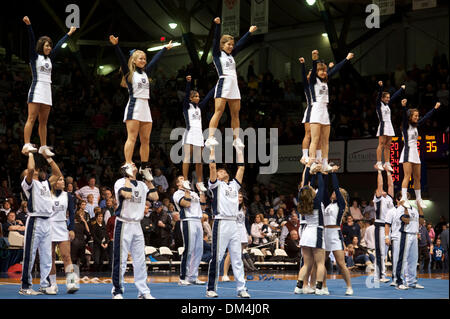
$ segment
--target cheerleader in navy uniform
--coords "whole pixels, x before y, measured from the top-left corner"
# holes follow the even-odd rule
[[[219,75],[219,79],[216,86],[215,95],[215,112],[210,121],[209,128],[209,136],[205,143],[206,147],[217,146],[219,142],[215,139],[214,134],[225,108],[227,101],[230,109],[231,121],[231,126],[233,129],[233,134],[235,138],[233,144],[238,147],[245,147],[239,138],[237,130],[240,126],[239,118],[240,104],[241,97],[238,85],[238,80],[236,72],[236,66],[234,57],[242,48],[252,33],[257,30],[257,26],[251,26],[246,34],[234,46],[234,38],[230,35],[224,35],[220,38],[220,25],[221,21],[218,16],[213,20],[216,24],[213,45],[213,61]]]
[[[131,50],[129,58],[127,62],[118,44],[118,37],[110,35],[109,40],[113,45],[120,62],[123,76],[121,86],[128,88],[130,97],[125,109],[123,122],[126,122],[127,132],[127,140],[124,147],[125,164],[121,167],[129,177],[133,176],[132,161],[132,157],[137,137],[139,134],[140,142],[140,150],[141,166],[138,172],[143,175],[145,179],[149,181],[153,180],[150,168],[149,157],[149,146],[152,127],[152,119],[149,105],[150,91],[150,83],[147,75],[152,71],[163,54],[172,48],[172,41],[152,58],[152,60],[147,65],[146,54],[140,50]]]
[[[23,20],[27,27],[29,39],[30,63],[31,71],[33,79],[28,94],[28,117],[24,129],[24,145],[21,153],[26,155],[30,152],[37,152],[38,150],[30,143],[33,127],[36,119],[39,119],[39,130],[40,144],[39,153],[48,156],[54,156],[54,154],[47,145],[47,124],[48,118],[52,104],[51,77],[52,69],[52,61],[56,56],[63,43],[68,41],[69,36],[75,32],[76,28],[72,26],[68,33],[62,38],[61,38],[53,49],[53,41],[47,36],[41,36],[36,43],[34,32],[29,19],[26,15]]]
[[[428,112],[424,117],[419,120],[419,110],[415,108],[411,109],[406,109],[407,100],[403,98],[402,103],[403,114],[402,127],[402,132],[404,140],[404,146],[402,150],[399,163],[403,163],[404,177],[402,183],[402,201],[404,201],[404,206],[408,208],[412,208],[407,199],[407,188],[412,174],[414,181],[414,187],[417,204],[423,208],[427,207],[424,203],[421,197],[421,185],[420,181],[421,177],[421,163],[417,147],[418,127],[424,124],[436,111],[440,107],[440,103],[438,101],[433,109]]]
[[[183,187],[190,190],[188,176],[190,161],[190,155],[194,153],[194,159],[197,178],[197,189],[202,192],[206,192],[207,190],[203,182],[203,169],[201,157],[204,144],[203,138],[202,121],[201,113],[204,108],[212,97],[215,91],[215,87],[208,92],[204,99],[200,102],[199,92],[191,89],[191,77],[189,74],[186,78],[187,83],[185,97],[183,101],[183,114],[186,124],[186,130],[183,136],[184,153],[183,168],[183,176],[184,178]],[[198,159],[195,155],[200,155]]]
[[[316,161],[316,150],[320,140],[322,152],[322,170],[327,172],[331,171],[331,167],[328,163],[329,140],[330,128],[330,121],[328,111],[329,96],[328,95],[328,79],[338,72],[344,65],[348,61],[354,57],[354,53],[349,53],[345,59],[329,70],[328,71],[325,63],[319,61],[319,52],[315,49],[312,53],[313,66],[309,80],[311,96],[311,101],[312,105],[310,121],[311,137],[311,141],[309,151],[310,160],[314,162],[310,169],[315,169]]]
[[[392,138],[395,134],[392,124],[391,120],[391,116],[390,103],[396,100],[402,94],[405,89],[405,85],[402,85],[400,89],[394,93],[391,98],[389,92],[383,92],[383,81],[378,81],[379,89],[376,102],[376,112],[380,122],[377,133],[377,135],[379,138],[379,142],[376,153],[377,157],[377,162],[374,168],[381,172],[385,169],[382,168],[385,167],[391,172],[394,172],[390,164],[390,149]],[[382,160],[382,154],[384,150],[384,155],[385,163],[383,167]]]

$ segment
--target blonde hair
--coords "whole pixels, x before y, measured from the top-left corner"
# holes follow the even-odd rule
[[[136,60],[139,54],[144,54],[146,53],[141,50],[135,50],[129,58],[128,63],[128,65],[129,73],[125,74],[123,74],[120,86],[127,88],[127,80],[128,82],[128,83],[132,83],[132,78],[136,68],[135,60]],[[122,72],[123,73],[123,69],[120,69]]]
[[[339,188],[339,190],[341,194],[344,199],[346,207],[345,205],[345,207],[343,215],[344,216],[348,215],[349,211],[348,203],[347,199],[348,197],[348,193],[345,189],[341,188]]]
[[[222,50],[225,43],[229,42],[230,41],[234,41],[234,37],[230,35],[222,35],[222,36],[220,40],[220,49]]]
[[[298,205],[298,211],[303,215],[309,215],[313,213],[314,206],[314,202],[315,194],[312,187],[308,186],[304,186],[300,191],[300,193]]]

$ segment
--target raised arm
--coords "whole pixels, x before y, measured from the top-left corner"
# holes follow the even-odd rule
[[[65,43],[68,39],[76,30],[76,28],[75,27],[71,27],[68,33],[63,36],[57,43],[53,49],[51,50],[50,57],[52,59],[54,59],[58,53],[63,43]]]
[[[54,160],[50,157],[48,157],[43,153],[44,158],[45,158],[51,167],[52,171],[52,174],[49,179],[50,184],[52,184],[56,182],[62,175],[62,174],[58,166]]]
[[[382,172],[378,170],[377,173],[377,184],[376,195],[378,198],[382,196],[383,188],[383,179]]]
[[[432,116],[437,110],[440,106],[440,104],[441,103],[437,102],[434,108],[430,110],[430,111],[426,113],[426,115],[421,118],[418,122],[418,126],[420,126],[427,122],[426,121],[432,117]]]
[[[238,147],[236,147],[237,158],[237,162],[238,168],[236,173],[235,178],[239,183],[240,184],[242,184],[245,168],[244,159],[243,149]]]
[[[409,121],[407,111],[407,99],[402,99],[401,103],[402,105],[402,129],[404,136],[406,136],[408,127],[409,125]]]
[[[214,147],[211,147],[210,151],[210,155],[209,159],[210,161],[209,167],[210,171],[210,175],[209,179],[211,183],[215,183],[217,180],[217,174],[215,158],[215,154]]]
[[[220,19],[221,18],[217,17],[213,20],[216,24],[214,32],[213,45],[213,56],[218,57],[220,56],[220,38],[221,34]]]
[[[376,101],[376,105],[377,111],[381,108],[381,100],[383,88],[383,82],[381,81],[378,82],[379,87],[378,88],[378,92]]]
[[[303,57],[300,57],[299,60],[301,64],[302,76],[303,83],[305,88],[305,90],[308,85],[307,76],[305,61]]]
[[[330,203],[331,202],[330,197],[328,191],[328,182],[329,178],[328,174],[323,174],[324,184],[324,193],[323,202],[325,207],[327,207]]]
[[[337,64],[331,69],[327,72],[329,78],[330,77],[331,77],[339,71],[344,65],[347,62],[354,57],[354,54],[352,53],[348,53],[347,57],[343,60]]]
[[[400,89],[395,92],[391,97],[390,99],[390,103],[389,104],[394,101],[398,99],[402,95],[405,88],[405,85],[402,85]]]
[[[323,203],[324,193],[324,184],[323,177],[321,172],[319,172],[315,175],[317,176],[318,188],[314,201],[314,208],[316,209],[320,208],[320,204]]]
[[[394,198],[394,184],[391,172],[390,173],[389,169],[385,168],[387,175],[387,179],[388,189],[387,193],[393,198]]]
[[[33,179],[35,168],[35,162],[33,153],[29,152],[28,155],[29,157],[27,166],[27,170],[26,181],[28,184],[29,185],[31,184]]]
[[[36,43],[34,32],[29,19],[26,15],[23,19],[24,22],[27,26],[27,30],[29,41],[29,51],[30,57],[29,55],[30,61],[37,59],[37,54],[35,49]]]
[[[125,75],[129,73],[129,70],[127,62],[125,57],[118,43],[118,37],[114,37],[113,35],[110,35],[109,39],[112,44],[113,44],[116,55],[118,57],[121,67],[123,75]]]
[[[189,75],[187,76],[186,77],[186,83],[185,96],[183,100],[183,109],[185,109],[189,108],[190,97],[191,85],[191,79],[192,79],[190,75]]]
[[[316,83],[317,71],[317,66],[318,62],[319,54],[317,50],[313,50],[315,51],[312,51],[312,69],[309,81],[310,85],[312,85]]]
[[[257,30],[257,27],[255,26],[251,26],[249,29],[249,31],[245,33],[243,37],[237,42],[232,51],[232,55],[235,56],[238,52],[242,50],[243,47],[248,40],[251,34],[252,33]]]
[[[172,41],[170,41],[169,44],[159,51],[152,59],[147,65],[145,68],[145,72],[148,74],[151,73],[162,56],[166,51],[171,49],[172,47]]]
[[[199,104],[200,109],[203,110],[208,103],[210,99],[214,96],[214,91],[215,93],[216,86],[214,86],[207,94]]]

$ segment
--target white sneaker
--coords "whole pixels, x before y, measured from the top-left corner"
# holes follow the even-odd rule
[[[68,273],[66,277],[66,285],[67,293],[71,294],[74,293],[79,290],[79,278],[77,274],[75,273]]]
[[[307,287],[303,289],[303,293],[306,294],[314,294],[316,290],[317,289],[315,289],[311,287],[307,286]]]
[[[41,287],[39,288],[39,292],[40,292],[47,295],[56,295],[58,291],[57,290],[57,286],[51,286],[47,287]]]
[[[240,291],[239,291],[237,296],[241,298],[250,298],[250,296],[246,290],[242,290]]]
[[[324,290],[326,293],[326,295],[329,295],[329,292],[328,287],[323,287],[322,290]]]
[[[327,293],[323,288],[321,289],[317,289],[316,287],[315,292],[315,294],[318,295],[329,295],[329,293]]]
[[[148,294],[141,295],[137,298],[139,299],[155,299],[155,297],[153,297],[150,293],[146,293]]]
[[[233,145],[236,149],[240,149],[241,150],[245,148],[245,146],[240,138],[239,137],[235,139],[234,138]]]
[[[192,284],[190,282],[186,280],[182,280],[180,279],[178,283],[179,286],[188,286]]]
[[[403,202],[402,206],[407,207],[405,208],[411,209],[411,206],[408,200],[403,198],[403,196],[400,201],[404,201]]]
[[[35,153],[39,150],[38,149],[34,147],[31,143],[28,143],[24,145],[22,149],[22,153],[26,155],[28,155],[29,152],[34,153]]]
[[[114,299],[124,299],[122,294],[118,294],[116,295],[115,295],[111,298]]]
[[[218,294],[214,291],[207,291],[206,293],[206,297],[211,298],[217,298],[218,296]]]
[[[394,281],[393,280],[390,284],[390,286],[395,286],[393,287],[397,286],[396,282]]]
[[[306,165],[308,163],[309,159],[310,158],[306,156],[302,156],[302,158],[300,160],[301,164]]]
[[[51,157],[55,155],[50,149],[51,149],[50,147],[45,145],[46,146],[41,146],[39,149],[38,153],[40,154],[44,154],[49,157]]]
[[[374,266],[372,265],[367,265],[365,269],[366,274],[367,273],[371,273],[370,272],[374,271]]]
[[[385,170],[384,169],[383,166],[381,162],[377,162],[374,166],[374,168],[381,172]]]
[[[194,280],[196,281],[191,281],[190,284],[197,285],[204,285],[207,283],[204,281],[202,281],[198,279]]]
[[[219,144],[215,137],[213,136],[209,137],[205,142],[205,146],[207,147],[211,147],[210,148],[215,146],[219,145]]]
[[[345,294],[346,295],[353,295],[353,291],[352,287],[347,287]]]
[[[408,288],[408,287],[402,284],[400,286],[399,284],[396,288],[396,289],[401,290],[407,290]]]
[[[182,184],[183,188],[188,189],[186,190],[191,190],[190,182],[188,180],[184,180]]]
[[[223,275],[225,276],[222,276],[222,282],[227,282],[232,281],[230,279],[227,275]]]
[[[139,170],[139,172],[143,177],[146,181],[150,182],[153,181],[153,177],[151,172],[151,168],[149,167],[143,169],[142,166]]]
[[[130,177],[133,177],[133,170],[131,164],[126,164],[121,167],[121,168],[124,172],[126,174]]]
[[[303,294],[304,293],[302,288],[295,287],[294,292],[296,294]]]
[[[313,163],[310,168],[310,173],[313,174],[314,174],[321,170],[321,164],[315,163]]]
[[[328,173],[332,171],[332,166],[328,165],[330,164],[324,164],[326,165],[322,165],[321,171],[324,172]]]
[[[198,182],[196,185],[198,190],[202,192],[207,192],[207,190],[203,182]]]
[[[385,167],[388,171],[393,172],[393,169],[390,163],[388,162],[387,161],[384,165],[384,169]]]
[[[423,286],[419,284],[414,284],[416,285],[409,286],[409,288],[418,289],[424,289],[424,286]]]
[[[387,278],[383,278],[379,280],[380,282],[385,283],[389,282],[391,280]]]
[[[424,202],[423,199],[420,199],[416,200],[417,205],[424,209],[427,208],[427,207]]]
[[[25,289],[22,288],[19,290],[19,294],[24,295],[42,295],[43,293],[39,291],[36,291],[30,288],[31,289]]]

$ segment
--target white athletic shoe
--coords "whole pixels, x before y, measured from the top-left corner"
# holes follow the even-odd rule
[[[233,145],[237,150],[241,150],[245,148],[245,146],[240,138],[239,137],[235,139],[234,138]]]
[[[232,281],[230,279],[227,275],[223,275],[225,276],[222,276],[222,282],[227,282]]]
[[[197,285],[204,285],[207,283],[204,281],[202,281],[198,279],[194,280],[196,281],[191,281],[190,284]]]
[[[302,288],[295,287],[294,292],[296,294],[303,294],[304,293]]]
[[[353,295],[353,291],[352,287],[347,287],[345,294],[346,295]]]
[[[121,167],[121,168],[125,173],[126,174],[130,177],[134,176],[133,175],[133,170],[131,164],[126,164]]]
[[[67,293],[72,294],[79,290],[79,278],[77,274],[72,272],[73,273],[68,273],[66,277],[66,285]]]
[[[322,287],[322,289],[317,289],[316,287],[315,292],[315,294],[318,295],[328,295],[330,294],[326,292],[326,289],[325,291]]]
[[[300,160],[301,164],[306,165],[308,163],[309,159],[310,158],[306,156],[302,156],[302,158]]]
[[[424,289],[424,286],[423,286],[419,284],[414,284],[416,285],[412,285],[407,288],[420,289]]]
[[[314,174],[321,170],[322,166],[321,168],[321,164],[317,163],[313,163],[310,167],[310,173],[313,174]]]
[[[111,298],[114,299],[124,299],[122,294],[118,294],[116,295],[115,295]]]
[[[369,273],[375,270],[375,268],[373,264],[371,265],[367,265],[365,269],[365,272],[368,273]]]
[[[374,166],[375,169],[381,172],[385,170],[384,169],[383,166],[381,162],[377,162]]]
[[[388,162],[387,161],[384,165],[384,169],[385,167],[388,171],[393,172],[393,169],[390,163]]]
[[[390,281],[390,279],[386,278],[381,278],[379,281],[382,283],[386,283]]]
[[[314,294],[316,290],[317,289],[315,289],[311,287],[307,286],[307,287],[303,289],[303,293],[306,294]]]
[[[214,291],[207,291],[206,293],[206,297],[211,298],[217,298],[218,296],[218,294]]]
[[[39,291],[36,291],[30,288],[31,289],[25,289],[21,288],[19,291],[19,294],[24,295],[33,295],[31,296],[38,295],[42,295],[43,293]]]
[[[153,297],[150,293],[146,293],[148,294],[141,295],[137,298],[139,299],[155,299],[155,297]]]
[[[191,186],[189,181],[188,180],[184,180],[182,184],[183,187],[188,190],[191,190]]]
[[[205,142],[205,146],[207,147],[211,147],[210,148],[215,146],[219,145],[219,144],[215,137],[213,136],[209,137]]]
[[[26,155],[28,155],[29,152],[34,153],[35,153],[39,150],[38,149],[34,147],[31,143],[28,143],[24,145],[22,149],[22,153]]]
[[[417,205],[424,209],[427,208],[427,207],[424,202],[423,199],[420,199],[416,200]]]
[[[178,283],[179,286],[187,286],[191,285],[191,281],[190,283],[189,281],[180,279]]]
[[[40,287],[39,290],[42,293],[48,295],[56,295],[58,291],[57,286],[51,286],[47,287]]]
[[[396,285],[396,289],[401,290],[407,290],[408,288],[408,287],[402,284],[397,286]]]
[[[397,285],[395,281],[392,281],[390,284],[390,286],[396,287]]]
[[[332,170],[332,166],[331,166],[328,164],[324,165],[322,165],[321,171],[323,172],[330,173]]]
[[[51,150],[51,148],[50,147],[45,145],[46,146],[41,146],[39,149],[38,153],[40,154],[44,154],[49,157],[51,157],[55,155]]]
[[[324,290],[326,293],[326,295],[329,295],[329,292],[328,287],[323,287],[322,290]]]
[[[407,199],[405,199],[402,197],[400,201],[404,201],[403,202],[402,206],[407,207],[405,208],[411,209],[411,205]]]
[[[151,172],[151,168],[149,167],[143,169],[142,166],[139,170],[139,172],[143,177],[146,181],[150,182],[153,181],[153,177]]]
[[[250,296],[247,291],[248,290],[243,290],[239,291],[237,296],[241,298],[250,298]]]
[[[198,182],[196,185],[198,190],[202,192],[207,192],[207,190],[203,182]]]

